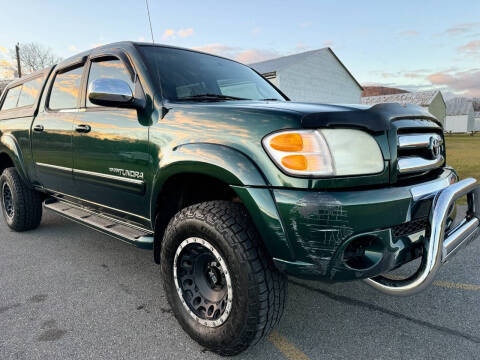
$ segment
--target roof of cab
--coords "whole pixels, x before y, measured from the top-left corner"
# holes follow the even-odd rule
[[[192,49],[169,45],[142,42],[122,41],[103,45],[78,53],[61,61],[57,64],[35,72],[24,76],[22,78],[16,79],[9,83],[7,87],[10,88],[18,84],[20,84],[31,78],[43,73],[49,73],[53,67],[64,67],[80,61],[85,57],[93,53],[107,50],[118,49],[124,49],[126,50],[135,48],[137,46],[150,46],[168,48],[183,50],[204,54],[228,60],[239,63],[238,61],[224,57]],[[249,65],[241,64],[247,66]]]
[[[124,41],[120,41],[122,42],[117,42],[103,45],[81,52],[61,61],[57,66],[62,67],[71,63],[79,61],[84,57],[89,55],[95,52],[101,52],[106,50],[119,49],[132,49],[138,46],[147,46],[167,48],[189,51],[204,54],[221,58],[235,62],[239,63],[238,61],[224,57],[213,54],[200,51],[192,49],[186,48],[170,45],[142,42]],[[244,64],[241,63],[242,65],[249,66]]]
[[[44,69],[31,73],[21,77],[22,78],[17,78],[10,82],[6,87],[7,88],[11,88],[24,83],[29,80],[38,76],[41,75],[49,74],[53,66],[51,66]]]

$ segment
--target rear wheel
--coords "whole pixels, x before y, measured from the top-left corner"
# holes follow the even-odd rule
[[[27,187],[19,175],[15,168],[6,168],[0,176],[0,196],[3,215],[9,227],[14,230],[20,232],[34,229],[38,227],[41,221],[42,215],[42,202],[41,195],[37,192]]]
[[[162,246],[161,268],[165,291],[174,314],[186,332],[195,340],[210,350],[223,355],[236,355],[268,335],[281,318],[286,300],[286,277],[278,272],[263,247],[258,233],[242,205],[224,201],[213,201],[194,205],[180,211],[172,220],[166,230]]]

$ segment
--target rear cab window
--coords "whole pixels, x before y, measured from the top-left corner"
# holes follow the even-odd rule
[[[43,83],[43,77],[36,77],[35,79],[25,82],[22,86],[21,92],[18,100],[17,107],[33,106],[39,95],[41,91]]]
[[[44,81],[44,75],[39,76],[35,76],[34,78],[28,79],[24,82],[20,84],[10,88],[6,90],[6,94],[4,98],[3,104],[1,106],[0,111],[4,111],[9,110],[30,108],[34,106],[41,92]]]
[[[22,85],[18,85],[18,86],[8,89],[0,111],[8,110],[16,108],[21,90]]]

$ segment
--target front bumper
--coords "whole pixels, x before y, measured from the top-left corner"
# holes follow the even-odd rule
[[[405,293],[407,289],[403,288],[405,284],[377,277],[394,269],[419,256],[427,262],[428,275],[421,281],[412,284],[408,287],[418,289],[429,282],[442,262],[446,260],[465,240],[474,239],[478,229],[478,187],[475,180],[471,179],[456,183],[458,176],[451,170],[446,168],[436,180],[415,185],[356,191],[326,192],[299,191],[282,189],[273,191],[278,210],[286,229],[288,241],[294,255],[294,261],[278,258],[274,259],[276,266],[287,273],[302,278],[331,281],[341,281],[374,278],[368,283],[382,291],[392,293]],[[457,226],[450,229],[453,204],[460,196],[469,194],[469,210],[465,219]],[[362,246],[364,259],[361,258]],[[355,249],[357,243],[361,245]]]
[[[429,237],[424,241],[422,261],[418,270],[409,278],[401,280],[393,280],[382,275],[365,281],[379,291],[392,295],[410,295],[419,292],[432,283],[435,276],[443,263],[464,245],[475,239],[478,235],[480,222],[480,187],[475,179],[469,178],[447,187],[435,193],[430,216],[430,223],[431,229]],[[449,211],[458,199],[466,194],[468,203],[468,210],[464,219],[456,226],[450,229],[446,229],[447,220]]]

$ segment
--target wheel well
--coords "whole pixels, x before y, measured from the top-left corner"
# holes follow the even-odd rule
[[[240,202],[239,198],[229,185],[215,178],[203,174],[186,173],[188,174],[175,175],[168,179],[163,186],[156,203],[155,220],[155,235],[154,252],[155,262],[160,263],[160,256],[161,242],[165,230],[171,218],[180,210],[191,205],[202,202],[216,200],[226,200]]]
[[[0,174],[2,174],[5,169],[10,167],[14,167],[14,164],[12,160],[7,154],[3,153],[1,153],[0,156]]]

